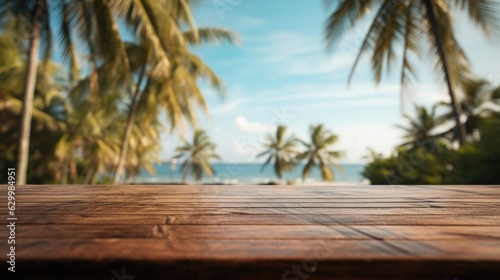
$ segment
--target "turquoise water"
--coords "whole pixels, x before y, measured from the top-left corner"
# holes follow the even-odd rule
[[[262,164],[246,163],[214,163],[213,166],[216,172],[215,177],[204,176],[202,183],[231,184],[258,184],[263,183],[276,182],[277,180],[273,170],[273,166],[268,166],[261,171]],[[175,169],[173,172],[169,163],[163,163],[156,167],[157,175],[150,175],[144,170],[136,182],[141,183],[157,183],[182,182],[182,175],[180,171],[180,164],[175,164]],[[335,169],[335,183],[367,183],[360,174],[365,166],[361,164],[342,164],[344,172],[340,172]],[[304,165],[298,165],[294,171],[285,173],[282,182],[287,182],[301,183],[301,173]],[[311,173],[309,177],[306,181],[310,183],[322,181],[320,171],[316,168]],[[194,182],[193,178],[189,177],[188,182]]]

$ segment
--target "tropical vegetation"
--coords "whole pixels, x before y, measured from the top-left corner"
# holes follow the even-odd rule
[[[198,82],[204,79],[222,97],[226,95],[224,84],[217,75],[192,49],[206,44],[221,43],[238,44],[238,35],[225,29],[197,26],[191,10],[200,0],[24,0],[0,0],[0,129],[0,170],[17,166],[17,184],[34,183],[73,183],[86,184],[130,182],[145,170],[153,175],[161,147],[160,134],[165,131],[184,139],[185,127],[195,128],[193,139],[177,148],[174,158],[183,160],[181,168],[185,182],[190,175],[198,182],[205,175],[216,175],[210,161],[218,159],[216,146],[203,130],[198,129],[199,114],[209,114],[208,106]],[[396,124],[405,133],[400,143],[388,157],[371,150],[363,175],[374,184],[406,184],[499,183],[500,153],[497,139],[500,134],[500,87],[473,76],[467,56],[456,38],[455,17],[464,14],[486,37],[500,32],[499,4],[492,0],[344,0],[324,2],[336,3],[326,25],[325,36],[330,47],[368,20],[368,30],[364,35],[349,77],[349,83],[364,55],[368,55],[376,84],[397,64],[401,89],[401,104],[405,105],[417,76],[416,62],[425,56],[429,57],[441,81],[446,85],[450,101],[427,106],[414,105],[415,112],[403,112],[406,124]],[[257,157],[265,159],[262,170],[271,164],[278,180],[299,166],[303,167],[301,177],[304,182],[316,168],[324,181],[333,181],[342,153],[334,149],[339,137],[322,125],[310,126],[310,140],[299,140],[284,126],[280,126],[264,140],[263,150]]]
[[[199,1],[191,0],[157,1],[150,0],[128,1],[115,0],[77,1],[32,0],[24,1],[0,0],[0,74],[3,82],[0,91],[0,114],[3,121],[0,125],[3,140],[0,146],[1,165],[5,167],[17,166],[17,183],[91,183],[129,181],[145,169],[153,174],[160,146],[160,133],[166,128],[172,132],[182,132],[186,125],[196,125],[198,108],[208,113],[208,109],[202,93],[197,84],[200,79],[208,79],[209,83],[224,96],[225,90],[222,81],[201,59],[190,51],[190,46],[226,42],[234,43],[239,40],[233,32],[216,28],[197,28],[190,9]],[[168,126],[164,126],[160,120],[161,116],[167,116]]]
[[[455,147],[457,136],[451,118],[450,103],[441,103],[434,105],[430,111],[424,107],[416,106],[416,118],[408,116],[409,126],[398,126],[406,132],[404,141],[390,156],[386,157],[370,149],[369,162],[365,167],[362,175],[373,184],[397,184],[500,184],[500,177],[497,172],[500,168],[500,147],[498,143],[498,135],[500,135],[500,107],[498,103],[498,87],[492,87],[487,81],[475,79],[477,80],[469,80],[463,90],[463,98],[460,103],[464,109],[462,117],[465,121],[469,143],[458,148]],[[438,107],[442,107],[443,114],[438,116],[437,111]]]

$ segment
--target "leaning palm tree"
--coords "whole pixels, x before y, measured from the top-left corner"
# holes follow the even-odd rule
[[[125,159],[133,123],[138,110],[157,111],[157,108],[139,108],[140,100],[155,100],[144,105],[160,106],[165,110],[171,127],[173,128],[181,124],[183,118],[192,123],[197,122],[194,113],[195,104],[203,109],[207,109],[205,100],[197,84],[197,80],[201,78],[208,79],[212,87],[216,89],[222,96],[226,93],[221,79],[201,59],[184,48],[170,46],[168,54],[170,62],[169,67],[165,68],[163,72],[157,71],[156,62],[148,64],[147,53],[143,46],[129,46],[129,56],[131,64],[131,69],[136,69],[137,77],[133,92],[130,97],[130,102],[125,130],[120,151],[120,156],[113,177],[113,183],[118,184],[126,164]],[[188,44],[195,45],[226,42],[233,43],[238,43],[240,38],[234,33],[220,28],[204,28],[197,30],[190,30],[182,32],[182,37]]]
[[[343,156],[343,152],[339,151],[330,150],[330,147],[338,141],[338,136],[334,134],[330,131],[324,128],[324,126],[320,124],[321,125],[311,126],[310,130],[311,138],[311,143],[302,142],[306,147],[307,150],[297,156],[298,160],[307,160],[303,170],[302,175],[303,182],[307,178],[313,168],[319,166],[323,180],[326,181],[334,181],[334,173],[330,167],[330,164],[340,171],[343,171],[342,167],[336,161]]]
[[[293,136],[294,135],[284,138],[287,130],[287,126],[278,126],[276,133],[274,138],[272,134],[267,135],[267,142],[263,145],[266,149],[264,152],[260,153],[257,157],[267,156],[267,159],[263,165],[261,171],[272,161],[274,161],[274,171],[277,177],[281,180],[283,171],[291,171],[295,167],[296,161],[296,157],[299,152],[297,147],[298,139]]]
[[[469,79],[463,83],[463,98],[460,103],[462,111],[466,118],[465,125],[467,136],[469,140],[479,140],[480,130],[479,130],[481,121],[492,113],[496,106],[500,105],[500,101],[494,97],[500,93],[500,86],[495,88],[486,80]],[[451,103],[440,103],[449,109],[449,112],[443,115],[442,117],[447,120],[453,120],[453,108]],[[458,138],[455,131],[451,128],[450,133],[454,139]]]
[[[374,16],[365,35],[349,77],[350,81],[362,55],[371,52],[371,65],[373,69],[375,81],[379,83],[382,77],[384,69],[389,70],[399,52],[396,48],[402,45],[402,69],[400,79],[403,99],[410,83],[417,75],[414,63],[418,57],[422,56],[423,41],[427,43],[427,52],[434,60],[434,67],[446,83],[453,108],[453,113],[460,144],[464,144],[466,140],[465,128],[460,119],[461,115],[461,109],[455,90],[469,73],[469,64],[466,56],[455,37],[454,11],[461,10],[487,35],[499,31],[498,2],[491,0],[373,0],[354,0],[332,1],[324,1],[329,4],[337,2],[335,10],[329,17],[326,27],[326,38],[330,44],[341,37],[347,31],[353,29],[355,25],[368,17],[368,11],[374,11]]]
[[[434,105],[430,111],[425,107],[416,105],[415,108],[416,116],[412,117],[407,114],[404,114],[404,118],[409,122],[408,126],[396,125],[396,127],[400,128],[406,132],[403,138],[406,142],[400,146],[407,146],[416,147],[420,144],[424,143],[427,141],[442,137],[448,133],[446,131],[438,134],[438,131],[446,121],[442,118],[437,115],[437,105]]]
[[[219,155],[216,154],[216,146],[207,135],[205,131],[197,130],[194,134],[192,143],[185,142],[184,145],[176,148],[177,155],[173,158],[184,158],[184,161],[181,166],[181,170],[183,173],[183,180],[186,181],[190,173],[192,174],[197,181],[201,180],[206,172],[209,176],[213,176],[216,173],[210,163],[211,159],[220,159]]]

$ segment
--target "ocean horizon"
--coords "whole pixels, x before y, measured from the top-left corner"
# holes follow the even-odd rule
[[[273,165],[269,165],[262,170],[262,163],[213,163],[212,165],[215,171],[215,176],[209,176],[205,175],[201,181],[196,182],[192,177],[188,177],[187,183],[222,184],[265,184],[279,181],[274,172]],[[183,175],[180,169],[182,164],[177,163],[173,168],[169,162],[164,162],[155,165],[156,171],[156,175],[150,175],[147,171],[143,170],[140,175],[134,182],[137,183],[179,183],[183,182]],[[361,174],[364,168],[365,164],[339,164],[343,169],[343,173],[334,168],[335,180],[331,183],[340,184],[369,184],[369,181],[363,178]],[[291,184],[298,184],[302,183],[301,175],[304,164],[298,164],[295,169],[290,172],[284,172],[283,177],[279,182]],[[314,168],[304,183],[322,183],[321,174],[319,168]]]

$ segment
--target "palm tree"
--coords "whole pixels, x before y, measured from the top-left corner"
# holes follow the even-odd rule
[[[330,167],[332,165],[339,170],[343,171],[342,167],[337,162],[338,159],[342,157],[343,153],[339,151],[330,150],[330,147],[338,141],[338,136],[334,134],[330,131],[324,128],[324,126],[320,124],[321,125],[311,126],[310,130],[311,138],[311,143],[302,142],[306,147],[306,151],[299,154],[297,158],[300,160],[306,160],[307,162],[303,169],[302,176],[303,182],[314,167],[319,166],[323,180],[326,181],[334,181],[334,173]]]
[[[201,130],[197,130],[194,134],[192,143],[185,142],[185,144],[176,148],[177,155],[173,158],[185,158],[181,166],[181,171],[183,171],[183,179],[185,182],[190,173],[191,173],[197,181],[202,179],[204,172],[211,176],[215,175],[215,172],[210,163],[211,159],[221,159],[215,152],[216,146],[207,135],[205,131]]]
[[[455,92],[457,87],[469,73],[469,64],[465,54],[455,37],[454,10],[461,10],[487,35],[499,31],[498,10],[498,1],[488,0],[477,1],[472,0],[343,0],[338,3],[335,10],[329,17],[326,28],[326,38],[330,44],[368,16],[368,11],[375,11],[375,14],[359,50],[358,55],[351,71],[349,81],[351,80],[355,69],[363,54],[371,51],[371,60],[375,81],[379,84],[384,68],[388,70],[395,60],[397,52],[396,47],[402,43],[402,68],[400,81],[402,88],[402,99],[408,87],[411,80],[417,76],[414,59],[422,56],[422,42],[427,42],[428,53],[435,61],[435,69],[442,75],[446,83],[451,101],[459,141],[462,146],[466,140],[466,134],[464,125],[461,121],[461,108]],[[329,4],[336,1],[324,1]]]
[[[400,146],[412,145],[412,147],[416,147],[420,144],[424,143],[435,138],[443,137],[448,132],[440,133],[436,132],[445,122],[445,120],[437,115],[437,105],[434,105],[430,111],[426,107],[415,105],[415,110],[416,114],[415,119],[407,114],[404,114],[404,118],[408,121],[409,125],[407,126],[397,125],[395,126],[405,131],[406,133],[403,137],[406,142]]]
[[[261,169],[261,171],[272,161],[274,161],[274,171],[278,178],[281,179],[283,171],[291,171],[295,167],[296,161],[296,157],[299,152],[297,148],[298,139],[293,136],[285,137],[287,127],[281,125],[277,127],[275,137],[271,134],[267,135],[267,143],[263,146],[267,149],[256,157],[268,156],[266,160]]]
[[[29,30],[30,35],[28,50],[22,113],[21,133],[19,140],[18,175],[17,184],[25,184],[27,171],[34,94],[37,75],[38,55],[43,57],[44,62],[50,61],[52,45],[56,40],[61,49],[65,61],[69,61],[75,80],[79,78],[80,73],[77,50],[75,46],[77,42],[83,45],[90,63],[91,80],[89,78],[93,101],[98,100],[98,79],[97,72],[100,60],[113,61],[116,65],[105,75],[114,76],[123,76],[129,72],[127,68],[129,64],[124,41],[122,40],[118,26],[118,18],[124,20],[131,32],[138,35],[139,40],[147,47],[149,58],[157,61],[158,69],[167,68],[169,63],[166,53],[165,42],[176,42],[183,45],[183,38],[178,24],[183,24],[194,28],[190,14],[190,0],[163,1],[149,0],[48,0],[0,0],[0,30],[8,22],[17,18],[21,18],[19,28],[23,30]],[[160,40],[167,36],[171,40]],[[198,38],[198,34],[194,34],[194,38]]]
[[[130,135],[135,117],[139,109],[147,111],[157,111],[152,108],[139,108],[140,101],[146,99],[155,99],[156,102],[145,103],[145,105],[161,106],[165,109],[172,128],[180,125],[183,117],[192,123],[196,123],[196,117],[193,112],[193,105],[198,105],[206,110],[207,108],[205,101],[197,85],[197,80],[202,77],[209,80],[212,86],[224,96],[225,92],[223,83],[217,75],[198,57],[181,48],[170,47],[169,58],[171,62],[166,74],[158,74],[154,65],[147,71],[147,60],[144,56],[145,50],[140,46],[130,47],[132,54],[128,57],[131,57],[131,68],[139,69],[137,81],[130,102],[127,119],[127,123],[123,137],[119,159],[113,177],[113,183],[118,183],[125,167],[125,157],[127,153]],[[204,28],[199,30],[190,30],[182,33],[184,40],[193,45],[199,45],[203,43],[216,43],[226,41],[230,43],[238,43],[239,39],[237,35],[227,30],[215,28]]]
[[[500,93],[500,86],[494,89],[487,80],[469,79],[463,83],[463,98],[460,103],[462,111],[466,118],[465,125],[467,136],[470,140],[478,140],[480,124],[482,119],[490,115],[493,111],[495,106],[500,105],[500,100],[494,97]],[[442,116],[446,120],[453,120],[453,112],[451,103],[440,103],[450,109],[449,112]],[[452,128],[449,133],[454,136],[452,138],[457,138],[456,132],[455,134]]]

